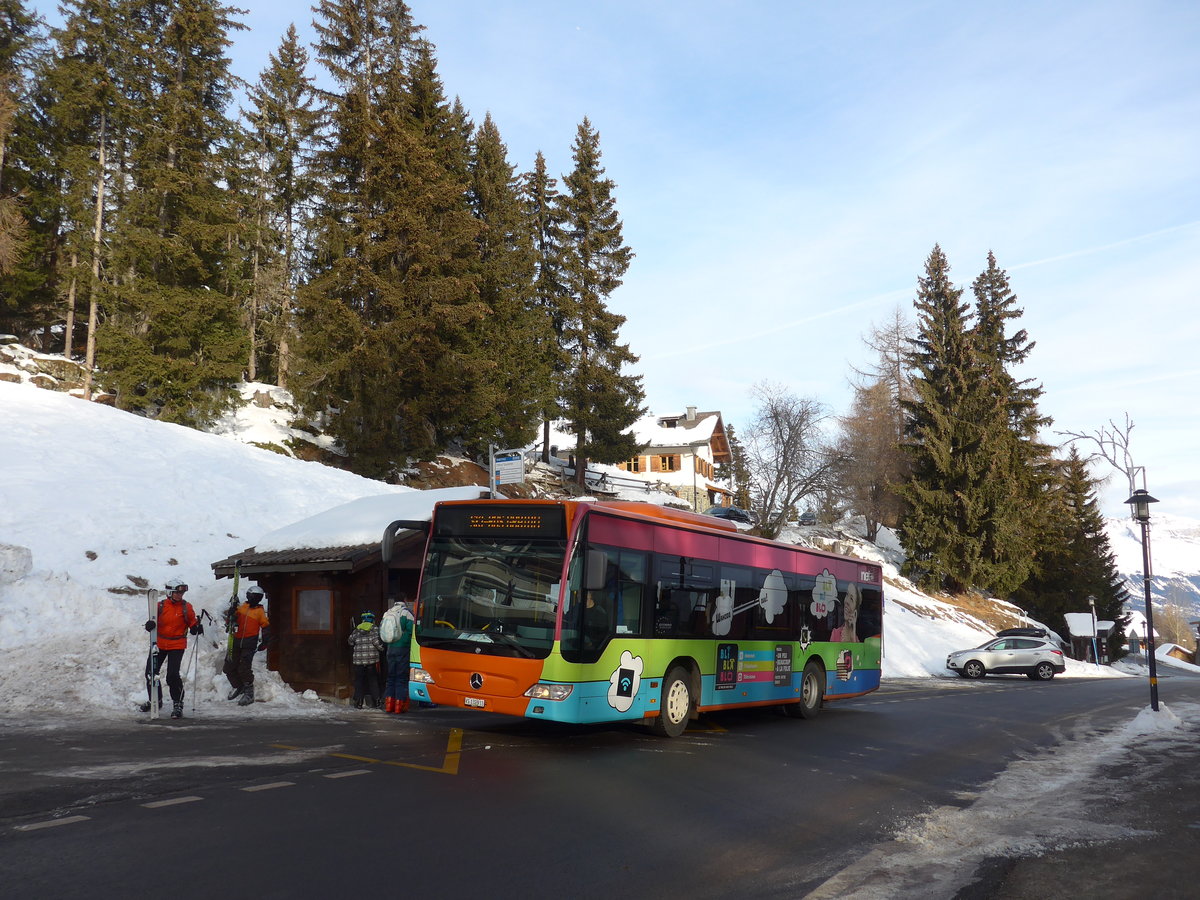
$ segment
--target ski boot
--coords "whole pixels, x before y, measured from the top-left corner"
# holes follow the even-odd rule
[[[175,701],[173,704],[173,709],[171,715],[171,719],[179,719],[183,718],[183,701]]]
[[[229,692],[227,696],[227,700],[234,700],[243,695],[244,689],[243,687],[236,687]]]
[[[252,685],[244,688],[237,702],[237,705],[242,706],[247,706],[254,703],[254,689]]]

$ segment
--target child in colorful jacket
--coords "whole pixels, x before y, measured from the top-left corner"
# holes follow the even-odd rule
[[[367,695],[371,698],[370,707],[375,707],[382,704],[377,675],[379,656],[384,646],[375,623],[375,613],[368,611],[361,614],[359,623],[349,636],[348,641],[352,648],[352,660],[355,682],[353,701],[356,708],[362,709]]]

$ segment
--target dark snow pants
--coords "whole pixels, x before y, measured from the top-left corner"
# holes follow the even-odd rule
[[[356,705],[362,703],[365,696],[370,696],[376,705],[380,699],[380,695],[378,683],[378,664],[369,665],[354,665],[355,685],[353,700]]]
[[[146,666],[148,699],[153,702],[150,676],[158,674],[165,660],[167,664],[166,682],[173,702],[182,702],[184,691],[183,681],[180,675],[181,664],[185,653],[185,649],[175,649],[173,650],[158,650],[157,665],[152,665],[154,658],[153,652],[148,656]],[[159,703],[161,707],[161,697]]]
[[[233,689],[244,689],[253,686],[254,681],[253,670],[253,661],[259,640],[257,636],[234,639],[232,654],[227,654],[223,667],[223,671]]]

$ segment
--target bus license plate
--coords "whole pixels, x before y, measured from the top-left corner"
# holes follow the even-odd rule
[[[485,708],[485,700],[481,698],[465,697],[464,700],[464,705],[469,707],[480,708]]]

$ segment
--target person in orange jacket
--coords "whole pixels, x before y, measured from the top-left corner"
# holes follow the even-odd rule
[[[265,649],[269,638],[269,619],[265,610],[261,605],[265,595],[264,589],[256,585],[246,590],[246,601],[237,608],[232,653],[226,656],[223,671],[232,687],[227,699],[238,699],[238,705],[251,705],[254,701],[254,688],[253,661],[256,651]]]
[[[201,625],[191,604],[183,599],[189,585],[179,579],[170,579],[165,586],[167,597],[158,603],[156,619],[148,619],[144,627],[147,632],[158,631],[155,641],[158,650],[157,657],[152,653],[147,661],[147,691],[151,693],[152,676],[157,676],[165,660],[167,664],[166,680],[173,703],[172,718],[182,718],[183,710],[184,684],[180,674],[181,663],[187,646],[187,636],[189,632],[193,635],[203,633]],[[150,695],[148,700],[142,711],[148,711],[156,698]],[[161,709],[162,699],[159,695],[157,701]]]

